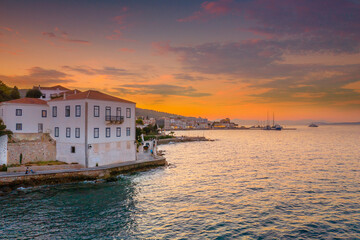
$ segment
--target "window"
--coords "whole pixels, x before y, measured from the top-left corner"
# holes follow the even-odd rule
[[[53,106],[52,109],[52,117],[57,117],[57,106]]]
[[[100,111],[99,108],[100,110],[99,106],[94,106],[94,117],[99,117],[100,115]]]
[[[107,106],[105,112],[106,117],[110,117],[111,115],[111,107]]]
[[[121,116],[121,107],[117,107],[116,112],[116,116],[119,117]]]
[[[116,129],[116,135],[117,137],[121,137],[121,129],[122,128],[118,127]]]
[[[65,117],[70,117],[70,106],[65,106]]]
[[[99,138],[99,128],[94,128],[94,138]]]
[[[66,128],[66,137],[69,138],[71,137],[71,128]]]
[[[75,108],[75,115],[76,117],[80,117],[81,115],[81,105],[76,105]]]
[[[71,153],[75,153],[75,146],[71,146]]]
[[[20,130],[18,131],[22,130],[22,124],[20,123],[16,123],[16,130]]]
[[[43,124],[42,123],[38,123],[38,133],[43,133]]]
[[[54,130],[54,135],[55,137],[59,137],[59,127],[55,127]]]
[[[42,110],[42,117],[45,118],[47,117],[47,110]]]
[[[126,130],[126,136],[130,136],[130,127],[127,127]]]
[[[110,136],[110,128],[106,128],[106,137],[109,138]]]
[[[16,109],[16,116],[22,116],[22,109]]]
[[[75,128],[75,136],[76,138],[80,138],[80,128]]]
[[[46,98],[46,94],[43,94],[42,97],[44,100]]]
[[[126,116],[127,118],[131,118],[131,109],[130,108],[126,108]]]

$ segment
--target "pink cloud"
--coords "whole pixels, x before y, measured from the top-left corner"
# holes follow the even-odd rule
[[[106,39],[111,40],[117,40],[121,38],[122,34],[123,33],[119,30],[113,30],[113,33],[110,35],[106,36]]]
[[[163,41],[161,42],[154,42],[152,43],[152,47],[155,51],[155,54],[158,55],[164,55],[170,52],[171,50],[170,41]]]
[[[56,38],[56,35],[52,32],[42,32],[42,35],[52,38]]]
[[[14,30],[14,29],[7,27],[0,27],[0,29],[1,29],[5,30],[9,32],[13,32]]]
[[[126,20],[126,15],[118,15],[120,16],[115,16],[113,19],[114,21],[121,25],[124,24],[125,18]]]
[[[208,20],[210,18],[214,17],[228,14],[234,9],[235,9],[233,5],[234,5],[233,0],[217,0],[219,1],[215,1],[209,2],[211,1],[206,1],[201,4],[201,10],[199,11],[194,12],[191,16],[176,20],[179,22],[189,22],[197,20],[204,21]]]
[[[119,49],[119,51],[131,53],[134,53],[136,51],[134,49],[126,48],[123,48]]]
[[[55,27],[54,30],[56,33],[56,34],[53,32],[42,32],[42,35],[48,38],[48,44],[49,42],[51,45],[55,45],[53,41],[52,43],[52,40],[56,40],[66,42],[82,44],[90,44],[90,42],[86,40],[77,39],[69,38],[69,36],[67,33],[67,32],[61,30],[57,27]],[[49,39],[52,39],[51,42]]]

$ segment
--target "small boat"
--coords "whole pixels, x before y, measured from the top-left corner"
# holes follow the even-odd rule
[[[319,126],[314,123],[312,123],[307,127],[317,127]]]

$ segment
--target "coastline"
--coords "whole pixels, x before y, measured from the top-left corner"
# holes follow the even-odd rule
[[[73,169],[53,170],[36,172],[32,174],[18,173],[4,173],[0,174],[0,195],[13,190],[19,187],[27,187],[52,184],[50,185],[65,183],[77,182],[89,180],[103,180],[110,181],[115,180],[116,175],[123,173],[128,173],[147,170],[161,166],[165,166],[168,164],[165,157],[160,157],[160,156],[151,160],[135,161],[121,163],[89,168]]]

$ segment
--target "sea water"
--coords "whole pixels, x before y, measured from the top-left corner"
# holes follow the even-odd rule
[[[178,135],[203,136],[216,140],[208,142],[198,142],[180,143],[159,146],[165,153],[169,166],[133,174],[120,175],[117,182],[88,182],[19,189],[0,197],[0,239],[212,239],[360,239],[360,126],[321,126],[317,128],[300,127],[293,131],[236,130],[192,131],[175,132]]]

